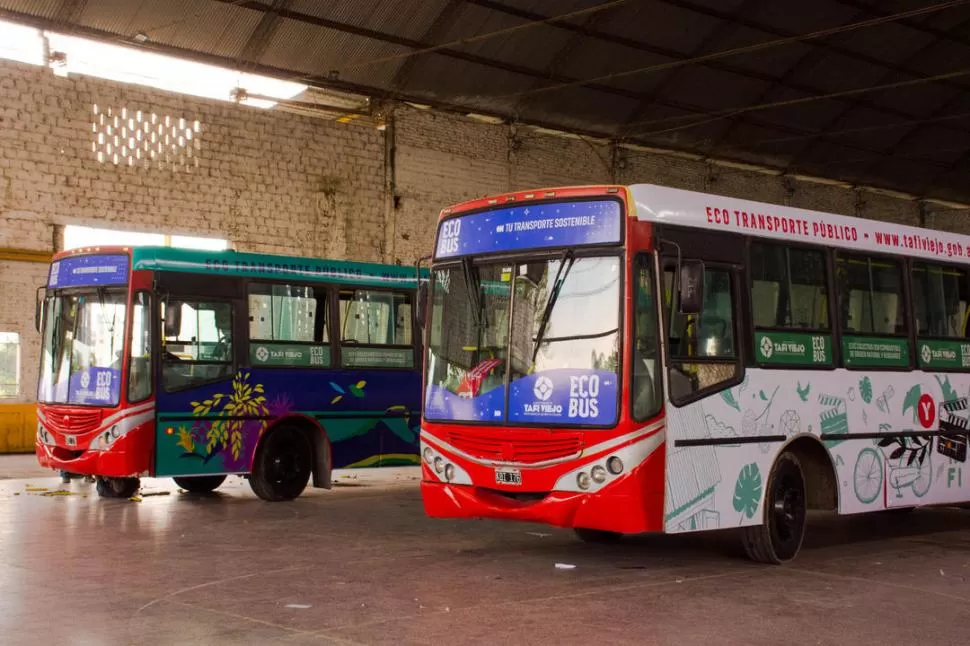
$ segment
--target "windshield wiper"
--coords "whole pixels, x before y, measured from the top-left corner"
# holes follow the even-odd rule
[[[482,305],[480,284],[477,279],[470,259],[466,257],[462,262],[462,271],[466,286],[467,296],[474,313],[476,328],[481,329],[487,325],[487,321],[486,314]]]
[[[557,271],[551,292],[541,316],[536,336],[534,340],[534,345],[531,361],[534,365],[540,347],[544,339],[545,332],[554,307],[561,291],[563,285],[575,261],[573,249],[567,249],[561,256],[559,269]]]

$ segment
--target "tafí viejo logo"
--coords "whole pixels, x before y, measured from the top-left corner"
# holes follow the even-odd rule
[[[761,341],[760,346],[761,351],[763,356],[767,359],[773,355],[774,349],[774,344],[768,336],[764,336]]]
[[[540,376],[536,381],[533,388],[533,392],[537,399],[541,401],[547,401],[551,396],[553,392],[553,385],[550,379],[544,376]]]

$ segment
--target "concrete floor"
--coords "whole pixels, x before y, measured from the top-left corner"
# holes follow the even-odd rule
[[[813,517],[808,544],[796,564],[784,567],[759,566],[741,559],[731,534],[638,537],[607,547],[580,544],[566,531],[514,523],[433,521],[423,516],[413,470],[401,470],[375,478],[360,471],[332,492],[312,491],[294,503],[268,504],[257,500],[242,481],[229,482],[217,497],[201,498],[179,493],[164,481],[148,481],[141,502],[99,500],[90,485],[72,483],[69,495],[49,495],[60,486],[52,477],[0,481],[0,644],[130,645],[179,644],[556,644],[964,644],[970,642],[970,510],[920,510],[909,516]],[[0,474],[16,471],[10,458],[0,458]],[[575,565],[574,569],[556,569],[556,563]]]

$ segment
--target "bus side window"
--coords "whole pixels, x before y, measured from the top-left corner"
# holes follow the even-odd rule
[[[703,306],[702,311],[696,314],[680,314],[673,288],[673,266],[665,268],[665,299],[669,314],[668,330],[670,399],[675,403],[685,402],[699,394],[733,382],[740,373],[740,368],[735,333],[736,310],[734,285],[737,280],[736,272],[727,268],[710,265],[705,268]]]
[[[234,369],[232,345],[232,304],[223,302],[171,299],[162,303],[161,314],[163,322],[168,307],[177,307],[181,309],[179,330],[169,330],[162,335],[162,381],[167,392],[229,377]]]
[[[342,289],[339,293],[339,322],[341,353],[341,362],[344,367],[409,368],[414,367],[411,293],[381,290],[355,289]]]

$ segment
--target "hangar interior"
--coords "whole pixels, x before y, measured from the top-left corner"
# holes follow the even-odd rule
[[[33,454],[40,341],[34,319],[38,287],[46,283],[52,253],[111,240],[413,266],[429,254],[442,207],[487,195],[534,188],[642,182],[958,233],[970,233],[970,1],[818,0],[808,3],[737,0],[0,0],[0,453]],[[158,594],[108,595],[125,616],[70,643],[266,643],[278,639],[291,643],[434,643],[457,633],[446,603],[438,598],[431,613],[401,585],[378,605],[383,613],[421,619],[423,629],[395,627],[370,607],[343,608],[354,621],[313,623],[281,607],[315,594],[311,582],[292,582],[283,574],[313,561],[304,553],[294,561],[275,554],[258,563],[276,593],[245,594],[249,610],[228,604],[199,611],[209,579],[191,574]],[[170,549],[204,514],[172,522],[165,507],[144,511],[84,511],[66,519],[48,510],[39,514],[63,535],[82,523],[66,562],[112,523],[145,550],[160,539]],[[466,526],[454,524],[447,543],[463,566],[491,582],[503,577],[524,583],[532,565],[509,569],[497,552],[498,537],[481,545]],[[490,587],[480,634],[462,633],[469,644],[502,633],[511,643],[573,642],[590,634],[564,625],[545,633],[503,633],[499,587]],[[403,519],[391,526],[410,538],[383,557],[376,539],[339,557],[392,566],[412,553],[432,571],[440,567]],[[34,604],[107,590],[89,561],[65,586],[51,573],[24,598]],[[641,565],[632,551],[598,553],[596,567],[611,569],[603,590],[644,584],[626,576],[637,567],[666,572],[662,557]],[[919,558],[938,563],[952,547],[940,539],[920,556],[917,538],[901,536],[884,547],[916,572]],[[936,579],[918,584],[944,604],[968,597],[967,584]],[[374,523],[352,505],[364,493],[326,504],[351,515],[335,525],[342,541],[352,541],[351,518]],[[0,613],[40,629],[43,613],[0,595]],[[629,615],[613,617],[605,633],[612,643],[637,643]],[[270,542],[286,531],[287,512],[275,510],[253,539]],[[264,522],[234,500],[217,508],[225,523]],[[965,550],[966,517],[933,518],[925,533],[953,528]],[[694,563],[678,550],[675,566],[694,578],[712,576],[712,560]],[[395,490],[380,513],[421,512],[409,495]],[[778,575],[744,571],[733,563],[735,592],[751,577],[761,586],[778,584]],[[295,508],[303,537],[313,538],[312,499]],[[543,567],[578,557],[575,546],[544,551]],[[568,593],[565,583],[549,582],[540,596],[547,606]],[[873,618],[897,602],[884,590],[870,599]],[[187,554],[220,534],[209,527],[189,537]],[[577,612],[607,612],[597,601],[568,597]],[[139,563],[130,560],[114,582],[139,580]],[[381,597],[379,581],[364,578],[359,592]],[[95,599],[67,602],[76,611],[96,613]],[[57,540],[36,529],[36,544],[55,551]],[[28,517],[10,507],[0,513],[8,522],[25,523]],[[235,575],[225,574],[212,588],[227,596]],[[637,548],[679,550],[673,542],[647,542]],[[697,628],[684,644],[719,636]],[[144,585],[165,577],[165,568],[152,566]],[[806,565],[796,584],[814,595]],[[335,565],[334,586],[355,578]],[[524,551],[522,531],[501,535]],[[183,634],[171,627],[179,612],[187,612]],[[14,579],[18,559],[12,558],[0,568]],[[745,643],[777,643],[780,631]],[[188,589],[190,601],[160,601]],[[834,562],[818,558],[819,569],[836,572]],[[272,597],[275,610],[250,612]],[[953,638],[939,625],[934,644]],[[226,552],[215,561],[230,568]]]

